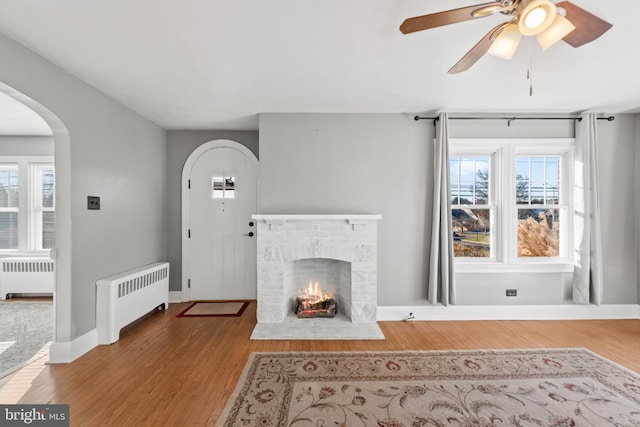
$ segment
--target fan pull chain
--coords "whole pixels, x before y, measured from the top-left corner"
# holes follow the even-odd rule
[[[533,65],[532,54],[531,43],[528,43],[529,63],[529,68],[527,71],[527,80],[529,80],[529,92],[531,98],[533,95]]]

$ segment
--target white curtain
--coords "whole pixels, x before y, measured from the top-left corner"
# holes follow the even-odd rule
[[[603,294],[602,251],[598,189],[597,146],[597,118],[595,114],[588,113],[582,115],[582,120],[576,124],[576,140],[574,210],[575,265],[573,287],[573,302],[577,304],[587,304],[592,303],[598,305],[602,304]]]
[[[455,304],[455,288],[453,266],[453,248],[450,194],[449,151],[448,132],[448,113],[440,113],[436,126],[436,134],[434,150],[434,175],[433,212],[428,293],[428,301],[432,304],[440,303],[444,305]]]

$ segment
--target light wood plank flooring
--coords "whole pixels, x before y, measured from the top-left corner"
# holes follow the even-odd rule
[[[380,341],[250,341],[249,337],[255,324],[255,303],[251,303],[241,318],[176,318],[187,304],[172,304],[167,311],[155,313],[124,330],[119,341],[111,346],[99,346],[71,364],[46,366],[22,399],[22,403],[70,403],[71,426],[206,426],[214,424],[233,390],[250,353],[256,351],[358,351],[462,349],[554,348],[585,347],[636,372],[640,372],[640,320],[574,321],[524,321],[380,322],[387,340]]]

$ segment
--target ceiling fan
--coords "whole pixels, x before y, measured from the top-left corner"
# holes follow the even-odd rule
[[[406,19],[400,26],[400,31],[405,34],[484,17],[498,13],[508,16],[511,20],[501,23],[492,29],[458,62],[447,73],[454,74],[469,70],[486,52],[507,59],[512,57],[520,41],[522,35],[529,36],[536,36],[542,48],[546,49],[558,41],[563,40],[575,48],[597,39],[613,26],[609,23],[568,1],[561,1],[555,4],[548,0],[501,0]]]

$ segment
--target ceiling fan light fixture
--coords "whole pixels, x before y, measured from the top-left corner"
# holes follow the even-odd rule
[[[521,34],[517,24],[507,24],[505,27],[489,48],[488,53],[504,59],[511,59],[517,48],[521,39]]]
[[[531,0],[524,8],[521,13],[518,24],[519,29],[522,34],[528,36],[534,36],[540,34],[552,25],[557,14],[557,9],[555,5],[548,0]]]
[[[558,13],[552,24],[549,28],[537,36],[538,42],[544,51],[554,44],[562,39],[576,28],[568,19]]]
[[[471,12],[472,17],[477,18],[489,16],[494,14],[501,10],[503,8],[502,5],[489,5],[491,6],[487,6],[476,9]]]

